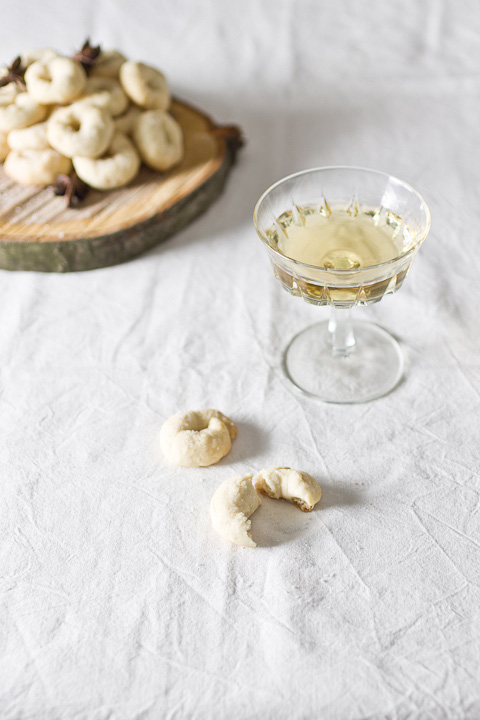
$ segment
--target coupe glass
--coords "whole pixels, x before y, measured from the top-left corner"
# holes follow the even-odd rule
[[[397,385],[403,374],[403,354],[396,340],[386,331],[374,324],[350,318],[353,305],[367,305],[379,301],[386,295],[395,292],[402,284],[416,254],[430,228],[430,213],[421,195],[405,182],[381,172],[358,167],[323,167],[299,172],[276,183],[261,196],[254,210],[254,225],[269,254],[275,275],[289,293],[315,305],[332,307],[330,320],[317,323],[300,332],[290,341],[283,355],[283,367],[287,376],[295,386],[307,394],[331,403],[356,403],[368,401],[387,394]],[[272,241],[272,228],[279,226],[289,210],[298,222],[305,208],[327,214],[333,209],[345,210],[351,216],[364,212],[392,229],[399,249],[395,258],[373,265],[343,269],[305,264],[285,256]]]

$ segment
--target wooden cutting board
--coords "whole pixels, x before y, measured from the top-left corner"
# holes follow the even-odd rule
[[[121,263],[158,244],[183,228],[203,212],[221,193],[237,152],[242,143],[240,130],[234,126],[218,126],[202,112],[179,100],[174,100],[170,111],[183,128],[186,154],[180,165],[165,174],[143,168],[130,186],[115,191],[103,192],[92,190],[79,208],[65,208],[65,198],[54,196],[52,188],[25,187],[9,179],[0,165],[0,268],[11,270],[24,270],[54,272],[83,271]]]

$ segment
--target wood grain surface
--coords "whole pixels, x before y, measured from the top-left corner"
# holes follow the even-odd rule
[[[53,272],[63,272],[93,269],[123,262],[164,240],[187,225],[213,202],[221,192],[241,141],[240,131],[235,126],[219,127],[204,113],[179,100],[174,100],[171,111],[184,131],[185,155],[181,163],[168,173],[159,173],[144,167],[130,186],[114,191],[103,192],[92,190],[79,208],[65,208],[65,198],[55,196],[51,187],[45,188],[23,186],[9,179],[0,165],[0,268],[12,270],[31,270]]]

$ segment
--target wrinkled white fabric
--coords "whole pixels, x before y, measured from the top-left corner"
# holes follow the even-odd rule
[[[1,53],[7,61],[29,46],[76,50],[86,36],[163,69],[175,92],[209,111],[219,121],[240,123],[248,141],[221,199],[194,225],[148,254],[123,266],[81,274],[57,275],[0,272],[0,715],[3,720],[251,720],[477,720],[480,716],[480,445],[479,224],[480,10],[470,0],[366,0],[279,0],[142,2],[91,0],[75,4],[2,2]],[[393,394],[371,403],[349,407],[326,406],[296,394],[283,378],[278,358],[292,334],[328,313],[287,295],[276,281],[250,221],[255,200],[274,181],[303,167],[351,163],[385,170],[410,182],[423,194],[432,211],[432,229],[402,290],[358,315],[375,320],[399,337],[408,358],[407,378]],[[208,508],[212,493],[225,478],[281,464],[305,470],[320,480],[323,499],[311,514],[267,497],[252,518],[252,533],[260,547],[246,550],[227,544],[211,530]],[[229,455],[211,469],[181,469],[168,466],[159,454],[158,435],[162,422],[174,412],[198,407],[216,407],[237,422],[240,431]]]

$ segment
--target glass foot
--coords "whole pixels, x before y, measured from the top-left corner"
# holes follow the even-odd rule
[[[317,323],[300,332],[291,340],[284,353],[283,360],[283,368],[290,381],[303,392],[325,402],[346,404],[367,402],[389,393],[398,383],[402,377],[404,365],[402,350],[396,340],[384,330],[372,323],[352,320],[355,342],[355,346],[346,354],[333,355],[332,340],[328,321]]]

